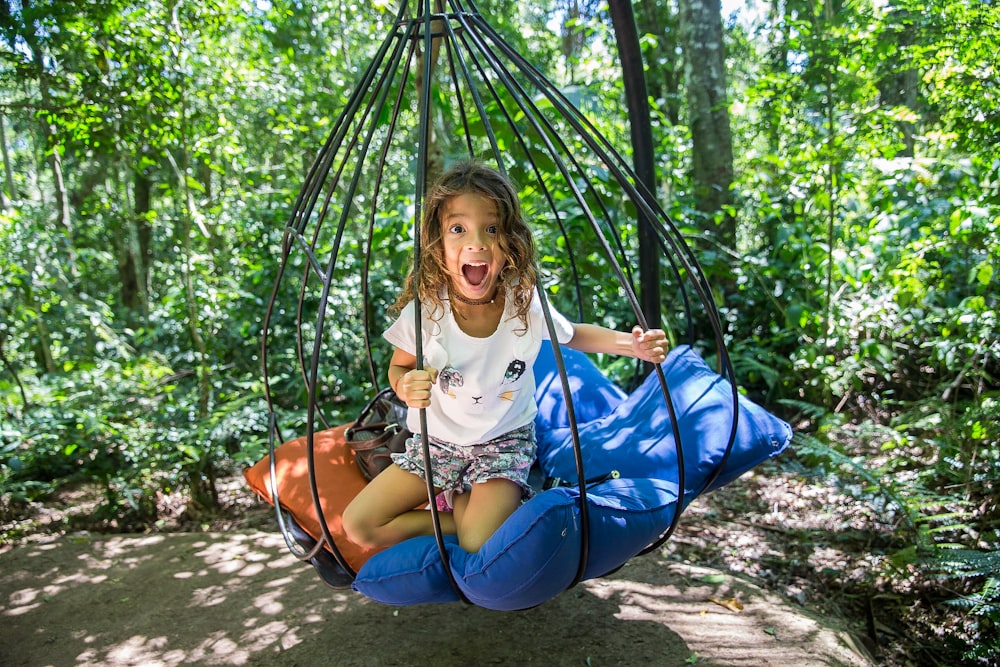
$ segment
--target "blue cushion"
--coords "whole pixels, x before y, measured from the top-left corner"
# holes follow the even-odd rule
[[[467,553],[450,536],[446,541],[450,564],[467,598],[471,601],[489,608],[506,610],[524,608],[521,604],[526,591],[544,600],[556,595],[570,584],[576,571],[567,571],[566,562],[578,563],[580,546],[572,521],[575,514],[575,504],[571,494],[558,490],[540,494],[519,508],[475,555]],[[453,601],[459,599],[440,564],[441,559],[434,537],[423,537],[406,541],[371,558],[360,570],[354,584],[356,590],[380,602],[397,605],[436,601],[442,596]],[[530,566],[525,565],[524,555],[532,553]]]
[[[587,488],[590,539],[584,579],[600,577],[620,566],[662,536],[677,511],[677,465],[676,438],[656,373],[627,397],[595,368],[586,356],[564,348],[587,478],[592,479],[617,470],[618,475]],[[462,593],[476,605],[499,610],[523,609],[538,605],[564,590],[574,580],[579,565],[582,539],[577,487],[546,490],[519,508],[475,554],[467,554],[452,537],[446,540],[450,565]],[[707,489],[717,488],[786,448],[791,438],[791,427],[741,395],[736,400],[738,423],[731,453],[725,457],[734,418],[732,386],[712,371],[696,353],[686,346],[673,349],[662,367],[675,413],[684,455],[686,503]],[[458,600],[445,571],[434,538],[413,538],[372,557],[359,571],[353,588],[373,599],[393,606]],[[539,434],[539,464],[548,476],[576,480],[575,456],[560,383],[550,351],[538,364],[540,414],[535,426]],[[721,475],[713,477],[722,462]]]
[[[589,480],[616,471],[623,477],[648,477],[677,481],[677,453],[675,436],[657,374],[651,374],[630,396],[607,415],[578,426],[585,473]],[[661,365],[674,409],[683,446],[686,495],[697,494],[706,490],[703,485],[716,470],[730,438],[734,418],[732,385],[717,374],[687,345],[673,348]],[[709,488],[718,488],[786,447],[791,438],[791,426],[738,393],[737,429],[733,448],[720,475]],[[539,440],[538,460],[541,466],[550,476],[573,480],[577,477],[570,427],[566,426],[553,429]]]
[[[607,415],[626,398],[627,394],[609,379],[597,368],[586,354],[567,347],[560,347],[573,401],[574,414],[578,424],[586,423]],[[544,341],[533,367],[536,383],[535,398],[539,409],[535,419],[536,433],[546,433],[554,428],[567,427],[570,423],[562,386],[552,347],[550,341]]]
[[[470,602],[493,610],[519,610],[539,605],[566,589],[577,574],[582,542],[577,488],[559,488],[545,491],[520,507],[474,555],[462,550],[451,536],[445,538],[449,561],[459,587]],[[654,541],[671,521],[676,503],[676,486],[662,481],[645,479],[631,480],[613,479],[587,492],[591,547],[584,579],[594,578],[610,572]],[[439,552],[433,536],[412,539],[372,557],[361,569],[353,585],[356,590],[381,603],[396,605],[459,600],[442,566]]]

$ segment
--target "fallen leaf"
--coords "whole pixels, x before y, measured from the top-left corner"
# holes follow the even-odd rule
[[[732,611],[737,612],[742,611],[744,607],[743,604],[734,598],[721,598],[709,597],[708,600],[709,601],[724,607]]]

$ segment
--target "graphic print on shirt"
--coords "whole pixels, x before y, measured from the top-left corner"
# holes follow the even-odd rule
[[[527,367],[524,361],[515,358],[508,366],[505,372],[501,385],[516,383],[524,374]],[[513,401],[516,391],[508,390],[500,393],[499,398],[506,401]]]
[[[440,391],[453,400],[458,400],[460,396],[456,390],[465,387],[464,376],[455,366],[448,365],[439,372],[437,382]],[[523,360],[515,359],[508,364],[500,386],[515,384],[523,377],[527,369],[527,364]],[[466,392],[461,396],[462,402],[471,401],[471,404],[465,404],[469,408],[477,407],[484,408],[488,407],[483,403],[484,396],[467,395],[471,392]],[[501,392],[496,396],[502,401],[513,401],[519,389],[510,389]]]
[[[505,372],[502,384],[510,384],[519,380],[526,370],[526,363],[523,361],[515,358],[508,366]]]
[[[460,372],[455,368],[451,366],[447,366],[439,372],[438,379],[438,384],[441,391],[453,399],[457,398],[453,388],[456,387],[462,387],[464,384],[464,379]]]

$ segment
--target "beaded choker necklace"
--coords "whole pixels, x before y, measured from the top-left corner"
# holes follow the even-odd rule
[[[496,300],[500,289],[497,289],[491,298],[479,300],[473,300],[467,298],[455,291],[449,289],[449,295],[453,298],[467,305],[476,306],[488,305],[493,304]]]

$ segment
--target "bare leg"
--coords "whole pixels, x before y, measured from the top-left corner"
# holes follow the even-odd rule
[[[463,549],[471,553],[476,553],[502,524],[521,504],[522,490],[520,486],[510,480],[502,479],[491,479],[485,482],[474,484],[471,492],[454,496],[454,517],[460,545]]]
[[[344,528],[350,540],[357,544],[371,548],[389,546],[413,537],[433,534],[433,520],[430,511],[413,509],[427,500],[426,484],[421,478],[392,464],[370,482],[354,499],[345,510],[342,519]],[[446,534],[455,534],[457,528],[451,513],[438,513],[442,531]]]
[[[461,493],[456,492],[452,493],[452,504],[454,520],[456,525],[456,533],[463,520],[465,510],[468,506],[470,494],[468,491]]]

